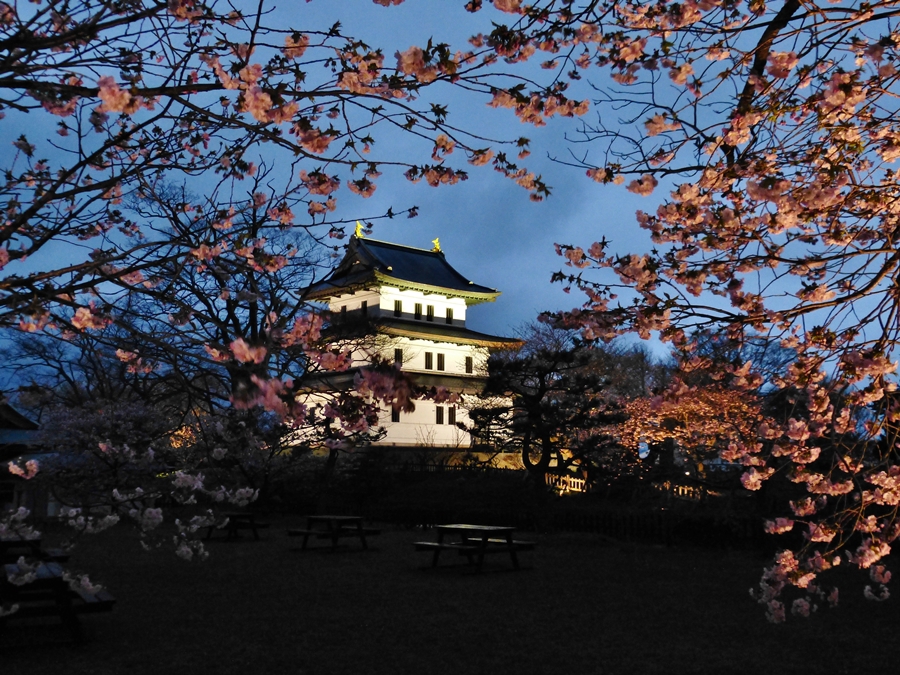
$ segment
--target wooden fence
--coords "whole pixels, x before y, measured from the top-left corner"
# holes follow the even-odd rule
[[[658,491],[666,493],[675,498],[684,500],[700,502],[704,499],[708,492],[705,487],[672,483],[671,480],[659,483],[653,483],[652,487]]]
[[[548,474],[545,475],[546,484],[562,492],[589,492],[589,485],[585,479],[567,474]]]

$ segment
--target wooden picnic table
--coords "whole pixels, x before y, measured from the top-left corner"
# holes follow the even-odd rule
[[[40,535],[23,536],[15,534],[7,534],[0,537],[0,564],[14,563],[21,557],[29,558],[49,562],[67,562],[69,555],[61,549],[44,549],[42,539]]]
[[[312,537],[331,540],[331,550],[335,550],[341,538],[352,537],[359,539],[363,549],[368,549],[366,537],[380,534],[380,530],[364,527],[363,518],[359,516],[337,515],[309,515],[307,519],[306,528],[293,528],[288,530],[288,536],[303,536],[301,548],[305,551],[309,539]]]
[[[476,571],[482,570],[485,555],[495,553],[508,553],[514,569],[520,569],[517,552],[534,550],[535,542],[516,540],[513,536],[516,528],[509,526],[502,526],[467,524],[436,525],[437,541],[429,542],[415,542],[416,551],[429,551],[433,553],[432,567],[436,567],[442,552],[446,550],[454,550],[466,557],[470,565],[477,559]]]
[[[38,558],[41,552],[42,540],[39,536],[22,536],[14,534],[0,535],[0,563],[14,563],[20,556],[33,557]]]
[[[226,532],[226,540],[231,540],[239,538],[239,531],[243,529],[250,529],[256,541],[260,539],[258,530],[268,527],[268,523],[262,523],[256,520],[256,513],[244,511],[223,512],[219,515],[228,519],[223,526],[212,525],[208,527],[206,539],[211,539],[213,532],[217,529],[224,529]]]
[[[79,641],[83,639],[83,633],[78,614],[107,611],[111,610],[115,602],[115,598],[105,590],[90,592],[84,589],[73,590],[64,577],[64,568],[57,562],[39,563],[34,570],[35,579],[19,586],[9,581],[9,577],[17,574],[21,569],[18,563],[6,564],[0,569],[0,605],[7,607],[17,606],[17,611],[0,617],[0,633],[4,629],[7,623],[35,617],[57,617],[69,631],[74,640]]]

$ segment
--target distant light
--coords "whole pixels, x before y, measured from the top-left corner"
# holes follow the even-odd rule
[[[688,476],[691,474],[689,473],[691,472],[687,471],[686,470],[685,475],[689,475]]]

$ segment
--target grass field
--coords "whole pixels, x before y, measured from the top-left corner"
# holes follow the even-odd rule
[[[168,551],[142,552],[132,534],[117,529],[81,542],[69,565],[89,572],[118,598],[114,612],[83,617],[89,640],[79,647],[67,643],[62,630],[31,626],[13,627],[0,636],[0,674],[22,675],[294,674],[527,674],[560,673],[636,674],[845,673],[898,673],[897,637],[900,626],[900,600],[874,604],[862,599],[858,573],[843,589],[841,607],[778,626],[769,625],[747,591],[757,581],[764,558],[749,552],[609,544],[589,534],[533,534],[538,550],[521,554],[525,569],[515,572],[497,555],[481,574],[466,573],[463,566],[429,569],[429,555],[413,551],[412,541],[433,537],[433,533],[385,527],[368,552],[349,542],[335,553],[325,550],[300,552],[284,530],[301,523],[299,518],[274,519],[260,540],[210,541],[211,559],[201,564],[185,564]]]

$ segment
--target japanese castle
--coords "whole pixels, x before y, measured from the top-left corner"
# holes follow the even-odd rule
[[[444,387],[453,393],[475,395],[482,391],[486,374],[486,362],[491,350],[519,346],[520,340],[479,333],[466,327],[467,308],[474,305],[495,300],[501,292],[466,279],[448,263],[437,239],[432,250],[422,249],[364,238],[359,230],[351,238],[342,261],[325,279],[309,287],[305,295],[307,299],[327,302],[335,326],[356,327],[356,335],[366,338],[354,352],[353,369],[330,381],[331,387],[349,386],[356,368],[366,365],[375,356],[388,360],[414,376],[416,384],[427,387]],[[413,413],[384,410],[380,422],[388,434],[375,445],[388,446],[417,446],[443,448],[468,448],[471,444],[470,435],[458,427],[457,422],[467,422],[467,414],[464,405],[417,400]]]

